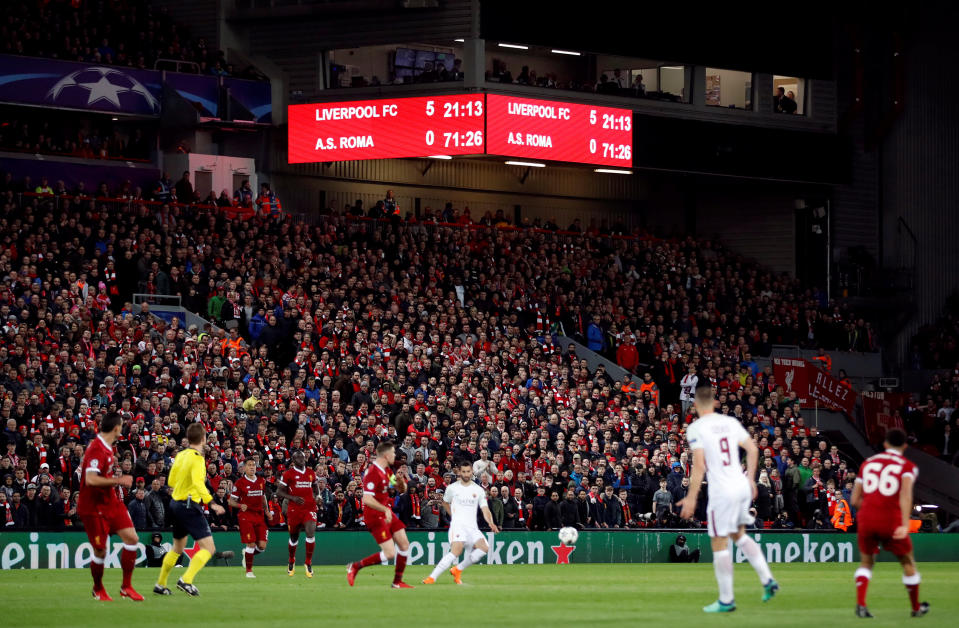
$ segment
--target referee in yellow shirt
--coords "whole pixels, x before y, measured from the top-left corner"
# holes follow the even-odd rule
[[[201,424],[193,423],[186,430],[189,447],[177,455],[169,473],[168,483],[173,489],[170,511],[173,516],[173,547],[163,558],[160,574],[153,593],[160,595],[172,595],[166,585],[169,574],[185,549],[187,535],[192,536],[200,547],[191,559],[188,569],[177,583],[177,587],[191,596],[198,596],[199,592],[193,583],[195,577],[212,556],[215,550],[212,534],[202,506],[211,503],[212,497],[206,485],[206,466],[203,452],[207,442],[205,429]],[[223,514],[224,509],[215,503],[209,507],[218,514]]]

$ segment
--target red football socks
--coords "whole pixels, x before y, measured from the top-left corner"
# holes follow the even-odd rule
[[[289,562],[294,564],[298,542],[296,544],[290,543],[288,547],[289,549]]]
[[[862,606],[866,606],[866,596],[869,583],[869,578],[862,576],[857,576],[856,579],[857,605]]]
[[[125,545],[123,550],[122,550],[120,559],[122,570],[122,587],[127,588],[132,586],[132,576],[134,569],[138,552],[134,549],[130,550]],[[102,573],[103,565],[101,565],[101,575]]]
[[[382,563],[382,554],[380,551],[369,556],[354,564],[358,570],[370,566]]]
[[[403,575],[409,554],[409,549],[404,552],[398,550],[395,561],[395,567],[394,584],[398,584],[402,581]]]
[[[871,579],[872,573],[871,569],[866,567],[860,566],[855,572],[854,576],[856,585],[857,597],[857,606],[866,606],[866,596],[870,579]]]
[[[104,559],[99,559],[94,557],[90,564],[90,567],[94,583],[94,590],[103,590]]]
[[[305,565],[312,565],[312,558],[315,547],[315,542],[314,538],[307,538],[305,545]]]

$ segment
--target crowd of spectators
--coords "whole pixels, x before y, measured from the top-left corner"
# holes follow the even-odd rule
[[[252,66],[241,70],[228,63],[224,52],[211,46],[204,38],[192,39],[188,28],[174,19],[165,8],[155,11],[147,0],[45,0],[47,1],[5,3],[5,19],[0,25],[0,52],[141,69],[154,69],[157,60],[186,61],[201,74],[257,79],[263,76]]]
[[[130,131],[126,125],[102,116],[93,116],[81,114],[58,116],[57,120],[51,120],[48,114],[33,115],[22,110],[14,112],[5,107],[0,113],[2,120],[0,124],[0,150],[52,155],[62,155],[90,159],[111,159],[146,160],[150,158],[152,146],[140,126]]]
[[[508,528],[679,526],[676,504],[687,492],[690,461],[684,434],[693,412],[688,399],[696,380],[716,386],[719,409],[743,420],[761,450],[757,518],[770,527],[830,527],[829,509],[850,490],[853,472],[839,452],[807,424],[793,395],[750,358],[767,343],[826,337],[841,309],[821,308],[812,292],[730,253],[712,240],[593,237],[517,229],[465,229],[404,220],[362,221],[331,210],[314,226],[274,212],[234,221],[214,207],[14,194],[8,182],[0,187],[0,399],[0,504],[9,528],[74,527],[80,459],[104,412],[119,412],[124,420],[123,438],[116,444],[118,470],[136,479],[123,496],[140,528],[169,524],[167,473],[189,423],[200,421],[209,429],[208,480],[227,514],[210,516],[215,530],[235,528],[235,513],[225,501],[243,460],[255,456],[274,503],[276,482],[296,449],[304,450],[321,481],[319,521],[328,528],[360,526],[359,481],[378,439],[394,439],[412,481],[408,492],[395,498],[396,513],[411,527],[444,525],[437,499],[457,458],[491,460],[494,472],[479,479],[492,495],[494,515]],[[641,391],[559,348],[553,335],[560,330],[592,338],[590,326],[602,328],[601,343],[637,337],[648,375]],[[159,292],[180,295],[188,310],[211,313],[215,324],[187,328],[178,318],[162,319],[129,304],[133,292]],[[282,523],[282,504],[274,504],[274,526]],[[396,207],[390,194],[382,206]]]
[[[932,323],[921,327],[913,339],[909,366],[913,369],[953,369],[959,366],[959,293],[953,293],[947,300],[942,316]]]
[[[539,73],[528,65],[523,65],[518,74],[514,75],[506,62],[493,58],[491,69],[487,71],[485,77],[486,81],[533,86],[543,88],[568,90],[584,92],[591,92],[630,97],[653,98],[669,100],[681,100],[683,95],[660,92],[648,92],[641,73],[637,73],[631,81],[628,71],[617,69],[599,75],[596,80],[578,79],[566,77],[559,77],[553,72]]]

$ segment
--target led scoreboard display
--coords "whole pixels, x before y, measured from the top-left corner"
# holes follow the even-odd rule
[[[631,110],[491,94],[469,94],[296,105],[289,106],[289,163],[300,163],[430,156],[482,154],[625,167],[632,166],[632,114]]]
[[[490,94],[487,98],[487,153],[518,157],[624,167],[632,166],[632,114],[630,110]]]
[[[484,150],[485,97],[481,94],[477,94],[292,105],[288,109],[289,137],[289,163],[299,163],[429,156],[438,154],[447,155],[482,154]]]

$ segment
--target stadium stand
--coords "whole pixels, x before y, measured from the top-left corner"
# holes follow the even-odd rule
[[[52,58],[143,69],[155,69],[157,61],[188,62],[184,67],[198,73],[260,80],[263,76],[252,66],[237,70],[227,60],[224,51],[213,49],[203,38],[191,39],[188,27],[178,21],[164,9],[154,10],[146,0],[109,0],[97,2],[79,2],[72,0],[53,0],[46,2],[14,3],[9,6],[6,20],[0,27],[3,44],[2,53]]]
[[[503,496],[502,522],[512,528],[679,526],[675,503],[685,495],[690,463],[683,432],[691,418],[684,374],[715,383],[722,408],[758,435],[762,458],[757,517],[763,527],[829,527],[831,500],[849,497],[853,475],[843,454],[805,421],[797,403],[754,358],[780,342],[841,348],[855,316],[784,276],[777,276],[707,240],[660,240],[641,234],[613,234],[614,228],[568,231],[514,227],[493,215],[475,223],[452,207],[433,219],[370,218],[327,210],[310,223],[280,210],[272,192],[250,208],[115,198],[108,188],[98,197],[29,192],[22,181],[5,178],[0,219],[1,419],[3,423],[0,495],[9,528],[75,528],[77,466],[103,412],[121,412],[125,422],[118,466],[137,480],[123,497],[145,528],[169,525],[166,475],[189,422],[202,421],[212,432],[207,477],[222,502],[245,457],[258,457],[271,494],[294,449],[303,449],[326,485],[319,514],[326,527],[359,527],[358,482],[377,439],[394,438],[414,480],[408,494],[396,496],[395,510],[412,528],[443,525],[435,491],[449,482],[454,459],[491,459],[496,472],[480,481]],[[594,369],[573,352],[562,352],[555,335],[566,334],[612,356],[631,354],[628,365],[646,377],[642,389]],[[150,296],[133,304],[133,294],[178,295],[186,309],[210,321],[196,327],[150,315]],[[227,514],[210,518],[216,529],[235,529],[235,514],[226,503]]]

